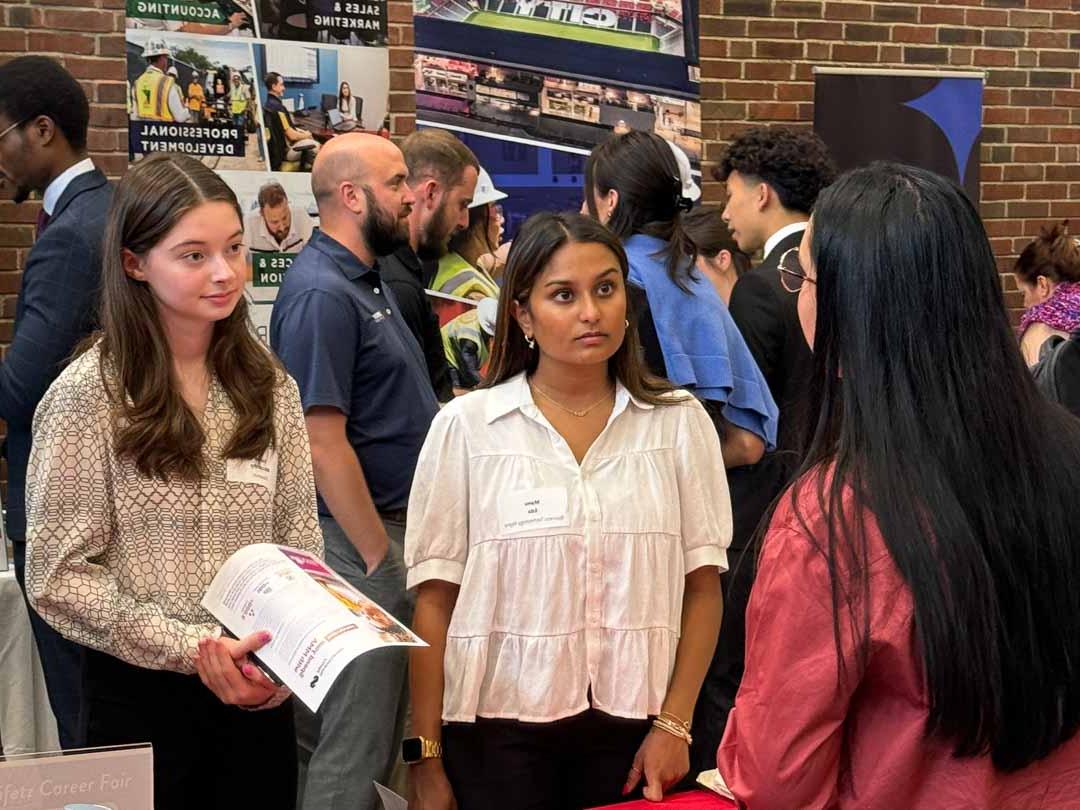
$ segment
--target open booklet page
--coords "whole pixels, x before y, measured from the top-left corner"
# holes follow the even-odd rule
[[[313,555],[303,550],[269,544],[252,544],[239,550],[220,568],[201,604],[227,631],[238,638],[264,629],[271,634],[271,641],[257,652],[258,662],[286,686],[314,713],[341,671],[359,655],[384,646],[425,646],[421,640],[380,606],[367,598]]]
[[[718,770],[715,769],[702,772],[697,778],[698,783],[718,794],[724,797],[734,801],[735,799]]]

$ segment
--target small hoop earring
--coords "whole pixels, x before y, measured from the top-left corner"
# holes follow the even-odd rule
[[[525,341],[529,349],[531,350],[535,349],[536,344],[534,338],[530,336],[526,336]]]
[[[624,322],[624,328],[628,329],[630,325],[628,319],[625,319]]]

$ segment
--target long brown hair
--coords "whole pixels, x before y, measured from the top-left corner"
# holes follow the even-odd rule
[[[130,459],[143,476],[197,480],[204,474],[203,445],[206,437],[198,419],[182,398],[174,373],[171,353],[150,286],[125,274],[121,252],[126,249],[140,257],[159,243],[186,213],[207,202],[226,202],[234,208],[241,224],[243,219],[235,194],[218,175],[194,158],[180,155],[156,154],[134,164],[116,188],[107,223],[103,247],[101,329],[89,342],[100,341],[100,370],[111,405],[116,432],[115,451],[119,457]],[[274,390],[283,369],[251,332],[246,300],[242,297],[231,314],[215,324],[207,361],[236,409],[236,429],[223,451],[226,458],[248,459],[260,457],[274,442]]]
[[[626,254],[618,238],[596,220],[578,213],[559,213],[541,212],[533,215],[523,224],[512,244],[506,268],[488,374],[480,387],[492,387],[524,371],[530,374],[537,368],[539,352],[529,347],[513,312],[513,301],[526,308],[535,282],[561,247],[571,243],[602,244],[616,256],[625,285],[629,270]],[[644,365],[632,309],[628,305],[626,318],[628,322],[623,342],[609,361],[609,371],[635,398],[654,404],[671,404],[680,400],[665,395],[674,389],[668,382],[649,374]]]

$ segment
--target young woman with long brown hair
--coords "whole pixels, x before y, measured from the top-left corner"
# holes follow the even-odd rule
[[[193,158],[156,154],[133,167],[116,189],[105,234],[101,331],[48,391],[36,414],[28,483],[28,594],[36,610],[62,634],[86,646],[82,718],[90,745],[153,743],[156,808],[292,807],[295,794],[295,742],[286,691],[275,688],[247,657],[269,639],[261,633],[237,641],[225,638],[199,602],[220,565],[239,547],[264,541],[321,551],[309,447],[296,385],[252,334],[242,292],[246,261],[240,211],[234,194],[217,175]]]
[[[405,552],[409,585],[418,589],[414,628],[431,646],[411,655],[414,738],[406,747],[419,808],[565,810],[609,804],[640,787],[655,801],[688,772],[689,721],[717,637],[722,607],[718,572],[725,570],[732,521],[718,436],[700,403],[644,371],[626,294],[627,258],[618,239],[600,224],[580,214],[537,214],[525,223],[510,251],[489,376],[483,388],[450,402],[435,419],[420,456],[410,500]]]

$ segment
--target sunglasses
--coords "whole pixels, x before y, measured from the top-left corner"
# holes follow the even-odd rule
[[[797,293],[801,290],[804,283],[816,284],[816,281],[808,276],[799,263],[797,246],[789,249],[781,256],[778,267],[783,288],[790,293]]]

